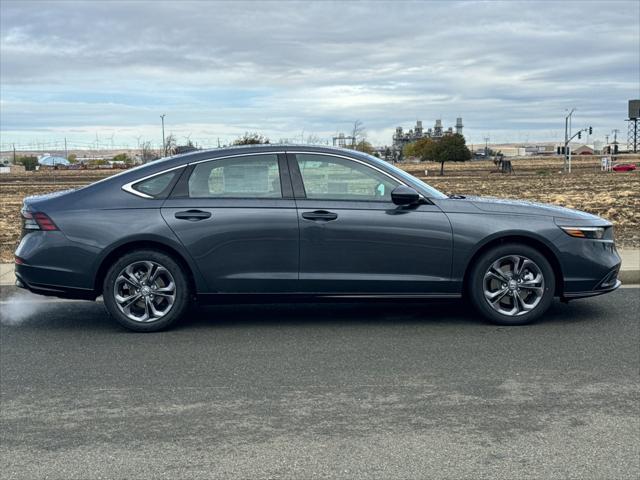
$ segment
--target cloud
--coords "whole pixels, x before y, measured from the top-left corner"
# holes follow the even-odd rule
[[[441,116],[447,126],[463,116],[469,141],[478,142],[490,131],[497,141],[549,139],[560,130],[565,107],[578,107],[577,121],[592,124],[602,137],[613,128],[622,128],[628,99],[640,96],[640,31],[638,2],[407,2],[17,2],[5,0],[0,4],[1,131],[3,144],[32,137],[59,139],[67,131],[72,138],[92,140],[97,132],[115,132],[119,143],[132,142],[136,135],[152,135],[160,113],[167,113],[167,127],[176,133],[197,135],[202,144],[221,137],[224,142],[247,130],[260,130],[273,138],[292,137],[304,130],[328,138],[357,119],[363,121],[373,142],[387,144],[396,125],[410,126],[420,118],[428,125]]]

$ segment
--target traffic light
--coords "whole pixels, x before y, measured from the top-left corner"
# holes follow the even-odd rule
[[[589,135],[591,135],[593,133],[593,129],[590,125],[588,132],[589,130]]]
[[[579,131],[578,134],[578,139],[581,139],[581,133],[583,132]]]

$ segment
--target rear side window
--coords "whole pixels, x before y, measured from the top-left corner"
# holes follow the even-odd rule
[[[167,196],[174,180],[181,170],[174,170],[150,178],[134,184],[131,188],[134,190],[154,198],[163,198]]]
[[[269,155],[246,156],[209,161],[197,164],[193,170],[188,182],[189,198],[282,198],[277,154]]]

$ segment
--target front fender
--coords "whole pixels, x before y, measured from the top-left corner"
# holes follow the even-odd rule
[[[451,278],[453,282],[458,282],[461,289],[465,274],[473,259],[480,251],[490,245],[503,240],[524,240],[529,243],[541,245],[555,257],[551,261],[559,264],[560,253],[554,242],[564,233],[554,224],[552,217],[539,216],[494,214],[458,213],[447,213],[451,221],[453,234],[453,257]]]

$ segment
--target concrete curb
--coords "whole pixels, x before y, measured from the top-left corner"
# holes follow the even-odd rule
[[[633,285],[640,284],[640,270],[621,270],[618,276],[619,280],[625,285]]]

